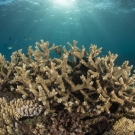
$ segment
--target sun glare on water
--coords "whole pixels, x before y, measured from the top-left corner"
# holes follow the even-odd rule
[[[69,6],[73,4],[74,4],[75,0],[55,0],[55,4],[56,3],[63,6]]]

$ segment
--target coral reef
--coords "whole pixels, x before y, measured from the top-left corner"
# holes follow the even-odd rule
[[[135,91],[134,82],[135,74],[131,74],[132,65],[128,66],[129,61],[125,61],[121,66],[115,66],[114,62],[119,55],[108,52],[108,55],[100,57],[100,54],[103,48],[99,48],[95,45],[90,45],[88,53],[84,46],[80,50],[77,46],[77,41],[73,40],[73,45],[68,42],[70,48],[68,51],[65,46],[54,46],[56,45],[49,46],[49,42],[45,42],[41,39],[41,43],[36,42],[35,51],[30,45],[27,55],[23,54],[21,49],[11,55],[11,62],[8,62],[0,53],[0,90],[1,114],[0,119],[5,123],[0,126],[2,135],[11,134],[22,134],[19,127],[24,124],[28,126],[27,130],[28,134],[44,134],[49,135],[54,134],[64,135],[68,134],[73,135],[83,135],[89,133],[97,135],[98,133],[103,134],[106,128],[108,131],[116,120],[124,116],[130,118],[135,118],[135,97],[134,99]],[[34,119],[34,117],[41,117],[41,120],[36,123],[28,123],[27,119]],[[53,52],[59,54],[61,58],[51,58],[50,53]],[[95,124],[97,127],[98,131],[95,130]]]

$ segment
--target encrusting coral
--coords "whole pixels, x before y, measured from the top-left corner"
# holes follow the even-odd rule
[[[36,48],[37,49],[33,50],[31,45],[28,49],[28,54],[26,55],[22,53],[22,50],[17,50],[19,51],[13,53],[11,57],[11,62],[6,61],[4,57],[0,53],[0,82],[1,102],[7,106],[7,110],[5,110],[12,120],[17,121],[24,117],[31,117],[37,115],[43,115],[47,119],[51,118],[55,114],[57,115],[64,110],[66,110],[71,114],[78,113],[81,117],[82,113],[84,118],[86,114],[90,118],[102,116],[107,115],[111,117],[114,116],[118,118],[125,116],[131,118],[135,118],[135,101],[134,97],[135,93],[134,82],[135,74],[131,74],[131,70],[133,66],[128,66],[129,61],[125,61],[121,66],[115,66],[114,63],[118,55],[108,52],[108,55],[100,57],[99,55],[103,49],[101,48],[98,49],[96,45],[92,45],[89,47],[89,51],[88,53],[83,45],[81,50],[77,46],[77,41],[73,40],[73,45],[68,42],[70,50],[66,50],[66,46],[57,46],[53,45],[49,48],[49,42],[45,42],[41,39],[41,43],[36,42]],[[80,135],[90,132],[91,124],[87,124],[87,128],[79,126],[73,129],[71,134],[76,134],[80,131]],[[71,131],[67,128],[58,126],[56,121],[55,125],[57,129],[59,135],[62,131],[63,133],[68,134],[66,130]],[[53,51],[60,55],[60,58],[51,58],[49,54]],[[8,132],[10,134],[6,126],[12,127],[16,125],[10,126],[6,123],[4,127],[2,133],[5,134]],[[53,132],[51,129],[53,125],[53,119],[52,124],[48,128],[49,130],[41,130],[47,134]],[[39,131],[39,124],[41,129],[45,123],[40,124],[36,123]],[[8,110],[13,109],[15,114],[11,115]],[[18,100],[23,103],[18,108]],[[6,96],[5,97],[6,93],[10,93],[10,96]],[[5,119],[3,115],[1,115],[1,119]],[[33,132],[37,134],[36,128]],[[80,128],[87,129],[86,131],[80,129]],[[3,108],[0,113],[2,113]],[[2,98],[4,95],[4,99]]]

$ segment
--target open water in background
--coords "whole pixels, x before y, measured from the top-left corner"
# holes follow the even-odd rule
[[[36,42],[42,39],[51,43],[55,43],[57,45],[64,45],[68,47],[66,43],[69,41],[71,44],[74,39],[78,41],[78,47],[84,45],[87,50],[90,44],[95,44],[99,47],[103,47],[103,51],[101,55],[105,55],[110,51],[113,53],[117,53],[118,57],[114,65],[121,65],[124,61],[128,60],[130,65],[134,65],[135,69],[135,0],[0,0],[0,52],[4,55],[6,59],[10,61],[10,57],[13,52],[19,49],[23,49],[23,51],[26,55],[27,50],[30,45],[34,47]],[[50,55],[57,57],[55,53]]]

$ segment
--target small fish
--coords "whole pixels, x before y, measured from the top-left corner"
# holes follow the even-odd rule
[[[9,38],[10,41],[12,38]]]
[[[12,49],[12,46],[8,46],[8,49]]]
[[[28,38],[24,37],[25,40],[28,40],[26,39]]]

